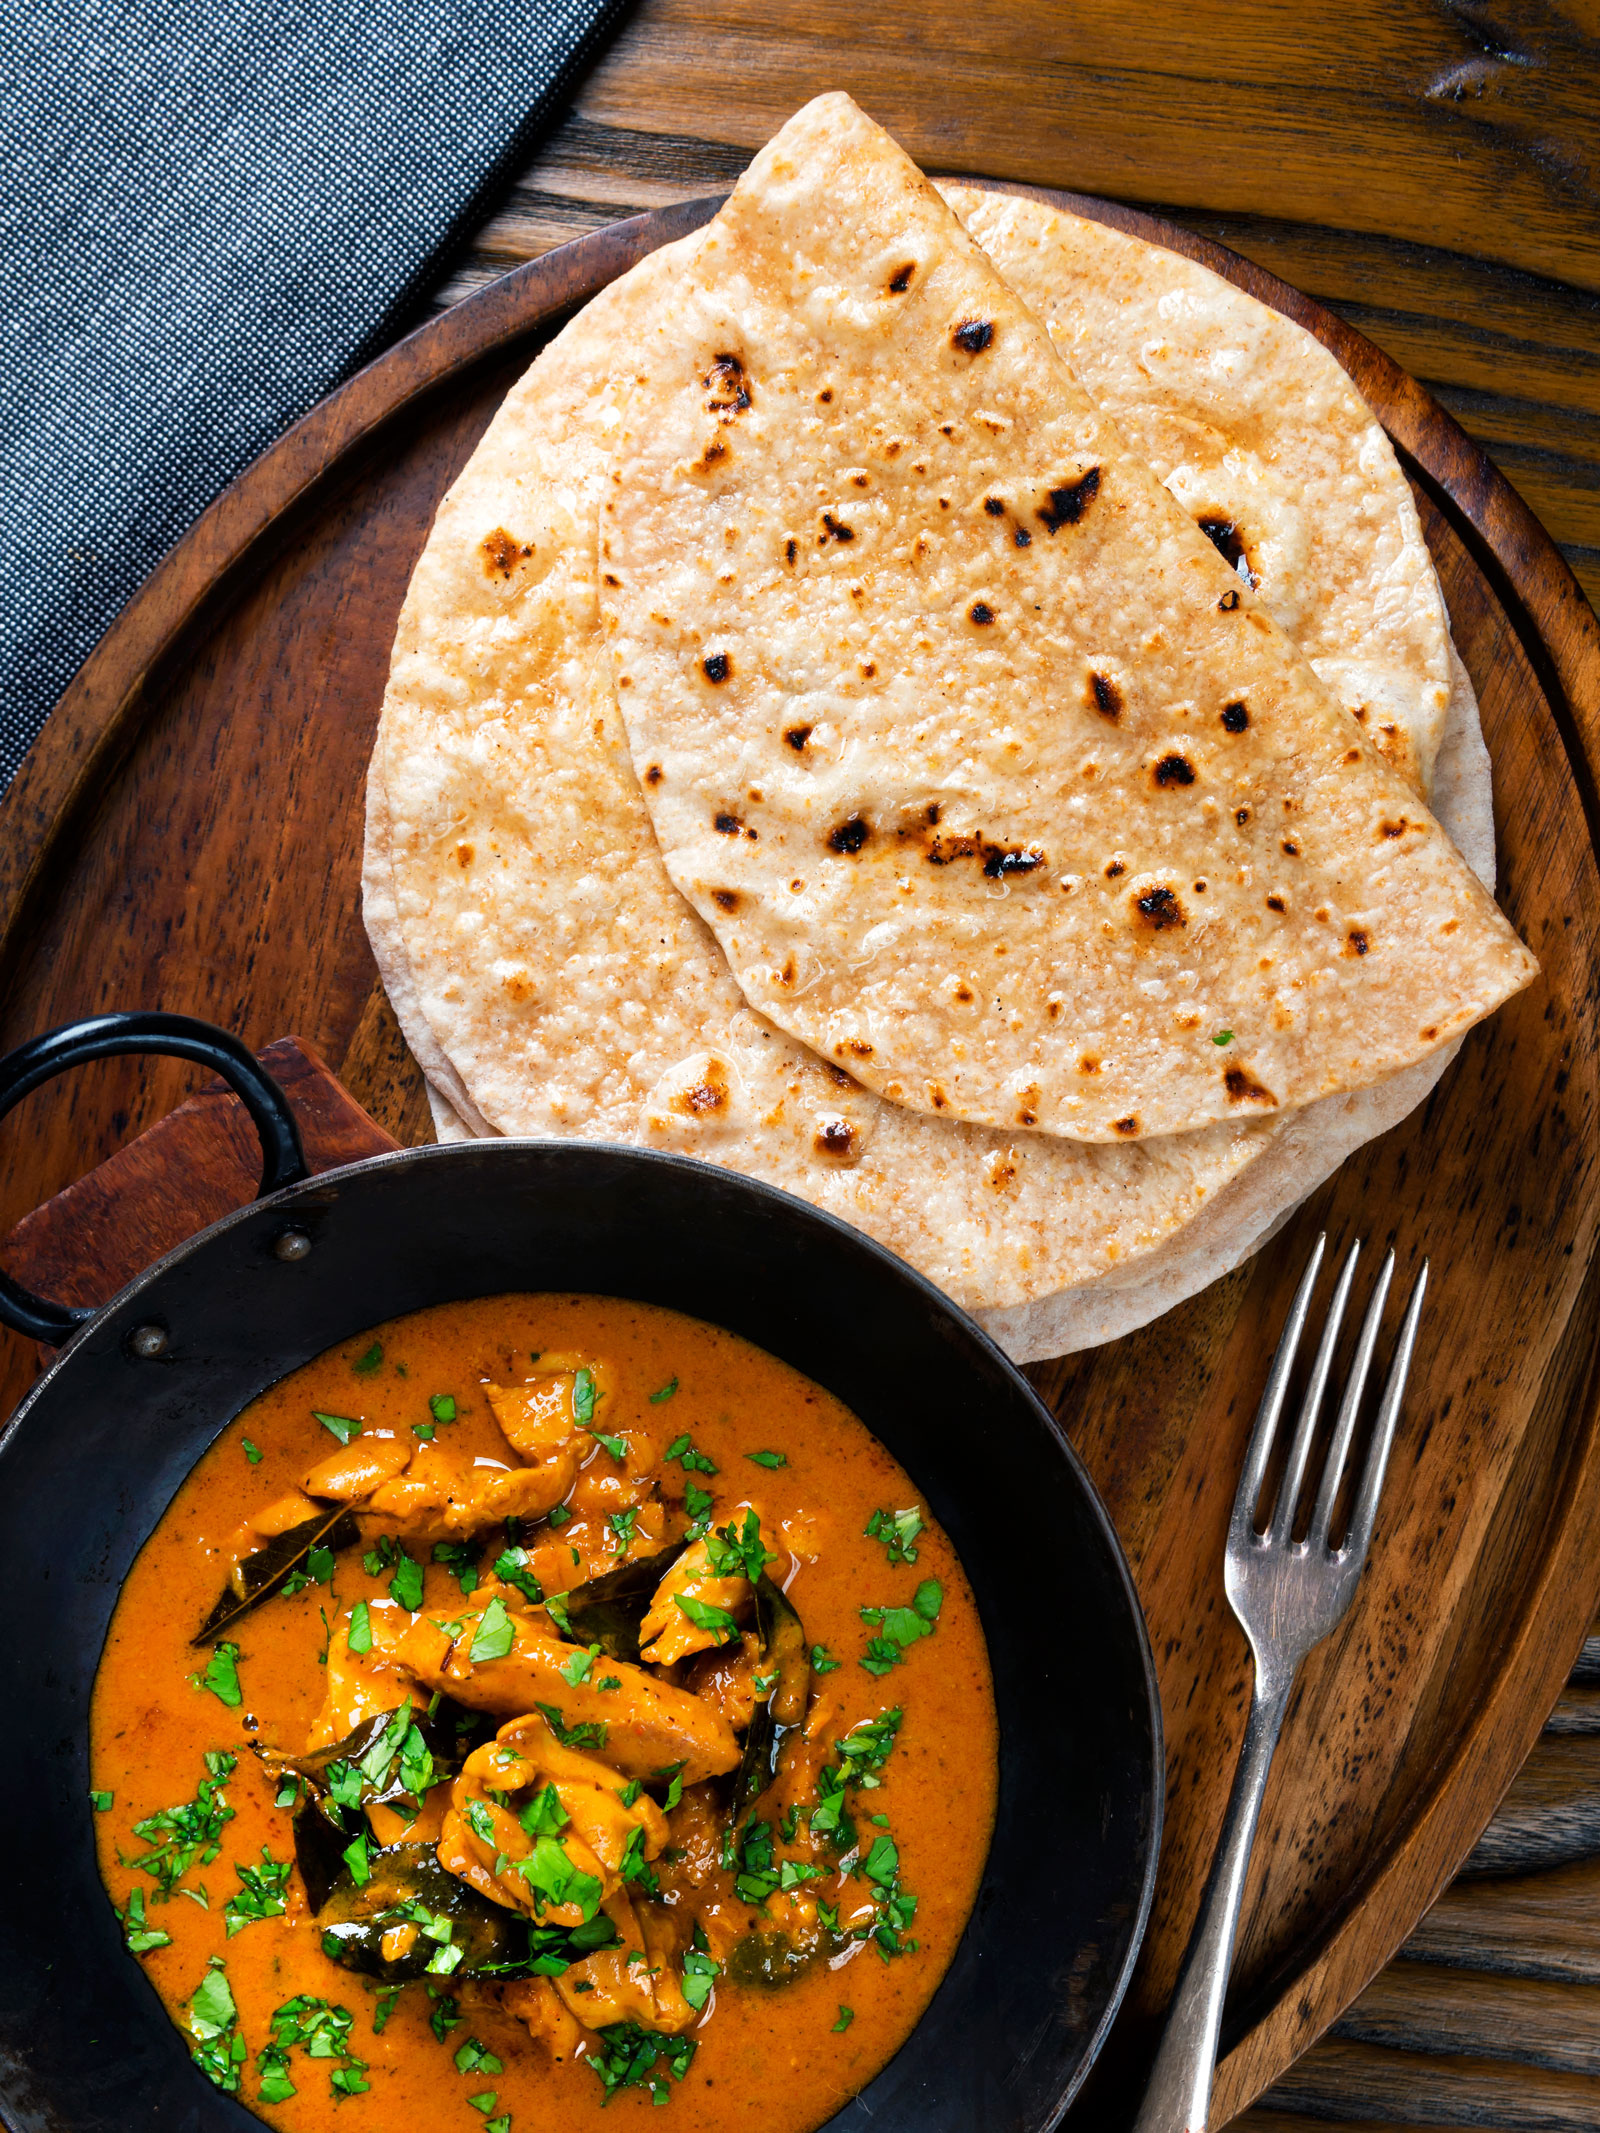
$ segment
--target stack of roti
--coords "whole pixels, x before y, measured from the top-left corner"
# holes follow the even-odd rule
[[[1530,982],[1537,966],[1494,905],[1489,763],[1410,494],[1383,433],[1332,357],[1301,329],[1181,256],[1023,197],[932,184],[848,98],[824,96],[789,122],[704,231],[655,253],[597,297],[537,358],[442,504],[403,611],[368,787],[364,916],[391,1001],[429,1083],[440,1135],[563,1135],[680,1151],[765,1179],[855,1224],[928,1274],[1022,1359],[1071,1351],[1142,1324],[1239,1261],[1351,1150],[1418,1104],[1468,1028]]]

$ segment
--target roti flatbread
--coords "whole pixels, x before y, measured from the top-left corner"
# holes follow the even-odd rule
[[[1362,738],[1241,580],[1091,404],[1028,311],[906,157],[846,97],[812,103],[761,154],[692,251],[669,308],[643,338],[601,524],[601,595],[634,762],[669,875],[714,932],[750,1007],[882,1095],[935,1116],[1094,1141],[1129,1141],[1264,1115],[1377,1081],[1443,1046],[1529,980],[1536,966],[1416,796]]]
[[[1330,691],[1362,724],[1375,748],[1426,799],[1451,693],[1448,623],[1411,492],[1388,438],[1334,356],[1311,333],[1193,260],[1034,198],[944,184],[939,191],[1018,295],[1036,313],[1090,397],[1240,574]]]

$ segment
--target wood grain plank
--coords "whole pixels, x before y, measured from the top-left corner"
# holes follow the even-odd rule
[[[1472,1970],[1600,1985],[1600,1859],[1599,1855],[1558,1870],[1509,1879],[1458,1881],[1440,1898],[1405,1944],[1405,1957]]]
[[[1333,2037],[1436,2057],[1471,2056],[1600,2077],[1600,1985],[1469,1974],[1409,1961],[1390,1965],[1331,2028]]]
[[[1507,2063],[1480,2056],[1430,2056],[1332,2038],[1310,2050],[1262,2099],[1268,2107],[1318,2120],[1391,2122],[1426,2127],[1502,2129],[1502,2133],[1594,2133],[1600,2126],[1600,2086],[1589,2075]]]

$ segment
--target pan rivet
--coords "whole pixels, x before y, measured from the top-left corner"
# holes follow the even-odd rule
[[[168,1347],[168,1336],[165,1330],[155,1324],[138,1327],[131,1335],[129,1345],[134,1355],[142,1359],[153,1359],[162,1355]]]
[[[275,1239],[272,1248],[276,1257],[282,1262],[294,1262],[304,1259],[311,1251],[311,1240],[307,1234],[298,1230],[287,1230]]]

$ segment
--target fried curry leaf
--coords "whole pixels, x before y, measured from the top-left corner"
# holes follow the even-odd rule
[[[736,1821],[773,1780],[784,1736],[804,1719],[809,1696],[811,1668],[810,1655],[801,1619],[783,1591],[763,1572],[753,1583],[762,1675],[777,1677],[770,1694],[755,1705],[732,1790],[732,1814]]]
[[[314,1549],[334,1551],[355,1543],[359,1532],[357,1521],[347,1506],[339,1505],[320,1511],[311,1519],[270,1540],[241,1560],[234,1568],[215,1606],[191,1642],[194,1647],[217,1643],[234,1622],[279,1590],[296,1570],[304,1565]]]
[[[652,1555],[634,1558],[562,1595],[566,1625],[572,1639],[587,1646],[596,1645],[608,1656],[637,1664],[641,1657],[639,1631],[661,1579],[677,1561],[687,1544],[680,1541]]]

